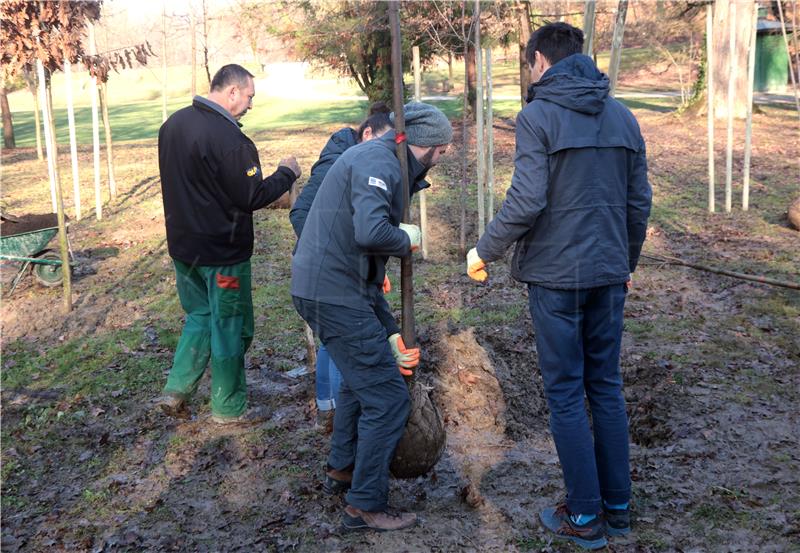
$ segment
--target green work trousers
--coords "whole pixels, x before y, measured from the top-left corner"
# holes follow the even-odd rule
[[[185,324],[175,354],[164,392],[188,398],[194,393],[210,359],[211,363],[211,409],[213,415],[224,417],[237,417],[246,411],[247,399],[244,365],[244,356],[253,339],[254,325],[251,289],[251,264],[249,260],[238,264],[227,266],[192,266],[177,260],[173,260],[176,272],[176,282],[179,298],[186,315]]]

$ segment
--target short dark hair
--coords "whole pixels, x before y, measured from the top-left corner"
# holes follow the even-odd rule
[[[221,90],[230,85],[235,84],[241,87],[247,86],[248,78],[254,78],[254,75],[243,67],[237,64],[229,64],[220,68],[215,74],[211,82],[210,91],[216,91]]]
[[[391,111],[384,101],[377,101],[370,106],[366,120],[361,124],[357,130],[357,141],[361,142],[366,128],[370,128],[374,134],[375,133],[386,128],[393,126],[389,116]]]
[[[544,56],[550,64],[554,64],[571,55],[582,52],[584,40],[583,32],[578,28],[563,22],[557,22],[544,25],[531,34],[526,49],[526,59],[529,65],[534,65],[534,54],[537,50]]]

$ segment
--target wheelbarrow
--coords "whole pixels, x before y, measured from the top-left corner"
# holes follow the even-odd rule
[[[63,281],[63,270],[62,261],[59,253],[46,247],[58,232],[57,223],[53,214],[52,217],[40,216],[31,216],[46,227],[27,230],[31,226],[23,224],[20,228],[26,230],[22,232],[16,232],[12,225],[8,225],[5,220],[2,228],[3,234],[0,238],[0,259],[21,263],[20,267],[12,282],[9,292],[10,296],[30,267],[35,280],[41,285],[47,287],[59,286]],[[3,218],[11,222],[25,222],[23,218],[12,218],[4,214]],[[70,260],[72,258],[71,247],[69,249]]]

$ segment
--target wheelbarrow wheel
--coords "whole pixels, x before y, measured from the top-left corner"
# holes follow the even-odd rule
[[[63,269],[62,265],[58,265],[34,263],[32,269],[34,277],[40,285],[47,287],[53,287],[61,285],[63,280]],[[49,251],[37,257],[39,259],[48,260],[61,261],[60,255],[53,251]]]

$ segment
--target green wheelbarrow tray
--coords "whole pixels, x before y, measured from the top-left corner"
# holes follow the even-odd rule
[[[28,268],[32,265],[32,271],[37,281],[46,288],[60,285],[63,280],[62,264],[61,257],[54,250],[45,249],[47,245],[58,232],[58,227],[50,227],[7,236],[0,237],[0,259],[23,263],[13,280],[9,293],[11,295]]]

